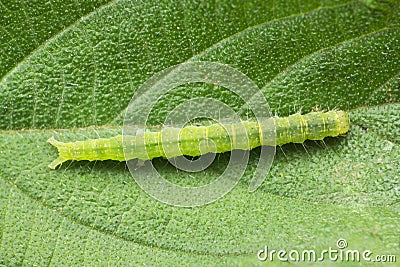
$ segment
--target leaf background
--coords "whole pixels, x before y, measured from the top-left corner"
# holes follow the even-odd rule
[[[2,77],[0,84],[0,263],[7,266],[34,265],[144,265],[237,266],[261,265],[255,254],[266,245],[271,249],[314,249],[318,251],[334,246],[338,238],[346,238],[350,249],[370,250],[377,254],[395,254],[399,260],[400,201],[399,164],[400,6],[398,1],[208,1],[199,3],[192,1],[171,2],[93,1],[81,2],[9,1],[0,3],[0,72]],[[140,190],[123,164],[114,162],[74,162],[52,172],[46,165],[56,156],[56,151],[45,142],[52,134],[65,141],[112,135],[120,131],[123,112],[136,89],[155,73],[175,64],[198,60],[226,63],[248,75],[261,88],[273,112],[283,116],[300,110],[307,112],[317,105],[324,109],[340,108],[351,112],[352,127],[346,138],[326,138],[326,149],[313,142],[305,142],[306,150],[300,145],[286,145],[278,150],[273,166],[261,188],[252,194],[246,190],[259,150],[252,151],[249,167],[240,184],[224,198],[207,206],[188,209],[171,207],[153,200]],[[167,101],[160,104],[155,117],[161,118],[180,102],[195,96],[212,96],[232,106],[239,105],[224,91],[205,88],[183,88]],[[207,172],[188,177],[159,159],[153,161],[171,181],[184,184],[198,183],[215,179],[230,156],[223,153]]]

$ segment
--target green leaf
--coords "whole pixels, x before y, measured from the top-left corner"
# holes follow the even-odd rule
[[[400,150],[399,146],[400,116],[400,3],[396,1],[261,1],[161,1],[157,2],[105,1],[89,1],[84,4],[62,1],[41,3],[34,1],[28,5],[0,3],[0,60],[0,240],[0,265],[12,266],[109,265],[134,266],[138,265],[237,266],[264,265],[257,258],[257,252],[267,246],[271,250],[337,249],[336,241],[343,237],[348,243],[348,249],[371,250],[374,254],[396,255],[399,262],[400,204]],[[317,106],[321,109],[342,109],[350,112],[351,130],[345,137],[327,138],[322,142],[306,142],[302,145],[286,145],[279,148],[272,167],[261,187],[252,194],[247,191],[260,149],[252,150],[248,168],[240,183],[225,197],[211,204],[194,208],[179,208],[163,204],[145,194],[134,181],[123,162],[71,162],[54,171],[46,167],[58,154],[46,141],[51,135],[63,140],[82,140],[99,136],[111,136],[120,132],[124,112],[134,93],[146,80],[159,71],[176,64],[190,61],[212,61],[228,64],[249,76],[260,88],[274,113],[284,116],[301,110],[306,113]],[[216,98],[237,109],[241,104],[222,87],[183,87],[159,102],[154,113],[155,121],[161,120],[182,101],[199,96]],[[207,170],[189,176],[161,159],[153,160],[154,165],[172,182],[183,185],[205,184],[217,178],[229,160],[229,153],[219,155]],[[276,259],[269,263],[276,266],[287,265]],[[363,261],[348,264],[362,266]]]
[[[41,46],[47,41],[81,18],[89,14],[110,1],[101,0],[93,1],[87,1],[80,3],[75,1],[68,0],[64,1],[55,1],[51,2],[39,1],[31,1],[27,2],[19,1],[4,1],[0,3],[0,33],[1,37],[0,47],[1,51],[0,60],[0,77],[4,76],[14,68],[33,52],[37,49],[41,49]]]

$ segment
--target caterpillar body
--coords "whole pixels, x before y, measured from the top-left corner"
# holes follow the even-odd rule
[[[298,113],[285,117],[275,117],[264,119],[260,125],[257,121],[243,121],[238,123],[224,124],[212,124],[208,126],[188,126],[181,128],[168,127],[160,131],[145,131],[133,136],[126,136],[120,135],[110,138],[90,139],[85,141],[69,142],[65,143],[58,141],[52,137],[47,141],[58,149],[59,155],[49,166],[52,170],[67,160],[112,160],[123,161],[132,159],[149,160],[159,157],[170,158],[182,155],[199,156],[208,153],[221,153],[237,149],[248,150],[260,146],[275,146],[290,143],[302,143],[306,140],[321,140],[326,137],[334,137],[344,134],[349,130],[350,124],[349,116],[346,112],[333,110],[326,112],[313,112],[303,115]]]

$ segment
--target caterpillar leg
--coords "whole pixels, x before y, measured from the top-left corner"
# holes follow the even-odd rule
[[[49,168],[54,169],[59,165],[68,160],[61,157],[58,157],[58,158],[51,162],[48,166]]]
[[[145,166],[145,162],[147,161],[139,159],[138,159],[137,163],[137,167],[141,167]]]
[[[54,169],[59,165],[68,160],[60,155],[55,160],[48,165],[49,168]],[[65,143],[56,140],[53,136],[47,140],[47,142],[54,146],[59,150],[59,148]]]

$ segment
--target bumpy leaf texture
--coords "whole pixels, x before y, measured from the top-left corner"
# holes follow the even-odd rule
[[[371,250],[373,255],[396,255],[399,262],[400,168],[399,132],[400,128],[400,1],[349,1],[331,0],[309,1],[145,1],[85,1],[80,4],[75,1],[0,1],[0,265],[13,266],[109,265],[212,266],[262,265],[256,253],[267,246],[272,250],[313,249],[318,252],[336,246],[336,241],[342,237],[348,242],[348,249]],[[249,76],[258,86],[267,99],[273,113],[284,116],[298,111],[308,112],[313,108],[349,111],[352,123],[350,131],[345,137],[325,139],[324,143],[306,142],[302,145],[286,145],[279,148],[272,167],[261,187],[255,193],[248,193],[248,187],[260,150],[252,150],[248,168],[238,186],[223,198],[211,204],[194,208],[180,208],[163,204],[145,194],[134,181],[123,162],[70,162],[53,172],[47,166],[58,154],[46,141],[51,135],[66,141],[120,134],[125,109],[135,91],[155,73],[173,65],[190,61],[210,61],[228,64]],[[181,102],[194,97],[213,97],[236,109],[242,104],[225,89],[208,86],[187,86],[161,99],[152,115],[155,122],[160,121]],[[224,153],[206,170],[189,176],[160,158],[152,161],[169,181],[182,185],[201,185],[214,180],[223,172],[230,155]],[[279,266],[284,264],[276,259],[269,264]],[[363,263],[351,262],[357,267]]]

